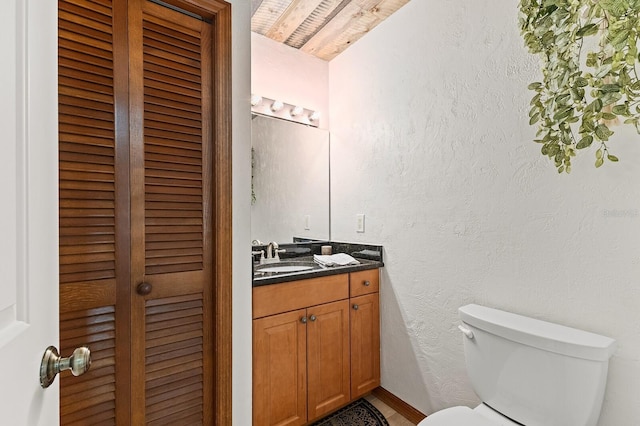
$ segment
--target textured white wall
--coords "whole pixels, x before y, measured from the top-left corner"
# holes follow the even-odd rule
[[[619,348],[611,361],[607,391],[600,426],[636,426],[640,418],[640,194],[640,138],[634,131],[622,132],[610,146],[622,162],[594,169],[594,151],[581,153],[574,163],[573,175],[558,175],[533,142],[535,130],[528,125],[529,83],[539,77],[538,62],[525,51],[518,31],[516,2],[413,0],[330,63],[330,94],[332,239],[375,242],[385,246],[385,266],[382,279],[382,383],[386,388],[427,414],[448,406],[477,403],[466,376],[457,309],[470,301],[593,331],[618,339]],[[356,213],[366,213],[366,234],[355,233]]]
[[[329,66],[327,62],[258,34],[251,32],[251,62],[252,66],[251,89],[253,93],[290,104],[299,106],[320,112],[319,128],[327,129],[329,120],[328,75]]]
[[[233,272],[232,363],[232,423],[239,426],[250,425],[252,421],[252,348],[251,338],[252,332],[252,308],[250,246],[250,149],[251,145],[250,84],[251,79],[250,48],[250,3],[245,0],[226,0],[232,3],[232,134],[233,141],[232,156],[233,200],[232,212],[233,218],[233,247],[229,247],[229,254],[233,256]]]
[[[294,236],[328,240],[329,236],[329,133],[325,130],[274,118],[260,116],[252,118],[252,146],[254,150],[253,186],[257,201],[251,206],[251,240],[259,240],[265,243],[272,241],[280,243],[292,243]],[[305,229],[305,216],[309,216],[309,229]]]

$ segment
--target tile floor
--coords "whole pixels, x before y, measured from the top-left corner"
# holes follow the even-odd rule
[[[409,421],[379,399],[372,395],[368,395],[368,396],[364,398],[377,408],[385,417],[389,423],[390,426],[415,426],[415,424]]]

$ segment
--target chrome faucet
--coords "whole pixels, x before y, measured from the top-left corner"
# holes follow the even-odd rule
[[[258,251],[253,251],[251,252],[252,256],[252,260],[253,260],[253,256],[258,255],[260,255],[259,262],[261,265],[265,263],[264,250],[256,250]]]
[[[284,249],[279,249],[279,247],[278,243],[274,242],[270,242],[267,246],[266,252],[267,252],[265,263],[271,263],[280,262],[280,259],[279,254],[287,251]]]

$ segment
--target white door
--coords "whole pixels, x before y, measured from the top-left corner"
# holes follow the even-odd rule
[[[1,148],[0,171],[0,425],[58,425],[59,378],[47,389],[42,389],[39,380],[40,361],[48,345],[58,346],[58,283],[57,102],[57,0],[3,0],[0,15],[0,133]]]

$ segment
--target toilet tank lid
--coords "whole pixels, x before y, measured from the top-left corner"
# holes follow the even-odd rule
[[[463,322],[477,328],[515,342],[556,353],[594,361],[607,361],[616,349],[616,343],[613,339],[600,335],[577,329],[527,317],[520,315],[474,304],[470,304],[459,308],[459,315]]]

